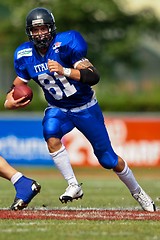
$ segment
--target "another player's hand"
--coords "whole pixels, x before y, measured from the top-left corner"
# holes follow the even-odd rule
[[[64,71],[63,73],[63,69],[62,65],[60,65],[57,61],[51,60],[49,58],[48,63],[48,68],[50,72],[55,72],[60,75],[63,75]]]
[[[22,107],[24,107],[31,101],[29,100],[28,100],[24,102],[22,101],[26,98],[24,97],[20,98],[16,100],[13,98],[13,94],[14,90],[13,88],[7,95],[5,103],[4,102],[4,107],[7,109],[14,109]]]

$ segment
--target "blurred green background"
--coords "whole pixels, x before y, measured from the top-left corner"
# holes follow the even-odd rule
[[[145,0],[138,1],[134,0],[61,0],[7,0],[0,3],[0,94],[1,98],[0,105],[0,111],[6,111],[3,106],[4,99],[7,91],[11,85],[15,75],[13,64],[13,56],[15,48],[24,41],[28,41],[25,31],[25,19],[28,12],[35,7],[42,6],[50,9],[54,14],[57,28],[57,32],[73,29],[80,31],[88,43],[89,48],[88,53],[88,57],[100,72],[101,77],[101,81],[98,85],[94,87],[100,104],[103,111],[116,112],[152,112],[156,113],[160,111],[160,82],[159,78],[160,44],[160,10],[160,1],[154,0],[153,1]],[[34,97],[31,104],[26,108],[20,110],[37,111],[43,111],[46,106],[46,102],[40,89],[32,80],[29,85],[33,88],[34,93]]]

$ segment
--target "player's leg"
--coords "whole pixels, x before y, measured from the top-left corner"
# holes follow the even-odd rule
[[[64,194],[62,194],[59,198],[62,203],[65,202],[71,201],[75,199],[82,198],[83,194],[83,192],[80,185],[77,180],[71,165],[69,157],[65,147],[64,146],[61,141],[61,139],[63,135],[72,130],[74,126],[73,126],[72,122],[68,119],[67,115],[60,110],[55,111],[55,109],[50,109],[46,111],[46,114],[43,121],[43,129],[44,137],[47,143],[50,154],[54,162],[56,167],[60,172],[68,184],[68,186]]]
[[[141,206],[143,210],[149,211],[151,212],[156,211],[156,208],[154,202],[146,193],[140,186],[136,180],[131,170],[128,166],[126,162],[122,158],[118,157],[118,162],[117,166],[113,169],[114,171],[123,183],[127,186],[130,191],[132,195],[135,199]],[[123,166],[125,167],[122,167]]]
[[[0,157],[0,176],[3,178],[10,180],[12,176],[14,176],[17,172],[17,170],[15,169],[10,165],[8,163],[1,155]]]
[[[94,152],[100,163],[104,168],[109,169],[113,169],[123,183],[127,186],[133,197],[137,200],[144,210],[150,211],[154,211],[155,207],[154,202],[150,198],[142,189],[139,185],[134,176],[131,170],[123,159],[117,156],[113,149],[108,135],[107,130],[104,124],[104,119],[101,111],[97,103],[92,107],[78,113],[77,118],[75,113],[74,121],[77,128],[83,133],[93,146]]]
[[[29,202],[39,193],[41,186],[34,180],[27,178],[21,173],[19,172],[9,164],[8,163],[4,158],[0,156],[0,176],[12,182],[14,186],[16,191],[16,195],[13,204],[11,205],[11,209],[14,210],[22,210],[22,209],[27,207]]]

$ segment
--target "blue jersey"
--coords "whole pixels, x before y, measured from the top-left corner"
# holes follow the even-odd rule
[[[87,53],[87,45],[85,41],[81,35],[76,31],[71,30],[66,32],[58,33],[54,39],[53,39],[45,56],[41,56],[36,50],[32,42],[26,42],[19,46],[16,50],[14,56],[14,65],[17,76],[27,83],[31,78],[42,88],[46,99],[49,105],[56,106],[62,108],[70,109],[76,107],[81,106],[89,102],[93,96],[93,92],[92,88],[88,85],[64,76],[60,75],[56,73],[51,73],[48,69],[47,63],[49,59],[59,62],[63,67],[72,68],[75,63],[85,57]]]

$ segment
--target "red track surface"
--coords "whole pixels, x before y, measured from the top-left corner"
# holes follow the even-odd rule
[[[160,211],[152,212],[139,211],[121,210],[105,210],[99,209],[91,210],[85,209],[79,210],[26,210],[20,211],[2,210],[1,208],[0,213],[0,219],[47,219],[68,220],[160,220]]]

